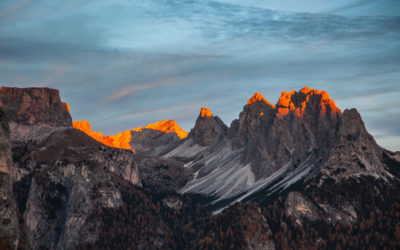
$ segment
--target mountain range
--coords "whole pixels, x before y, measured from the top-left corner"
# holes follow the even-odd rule
[[[0,248],[21,249],[150,249],[223,249],[358,248],[400,248],[400,205],[398,191],[400,184],[400,152],[392,152],[379,146],[366,129],[361,117],[356,109],[340,110],[326,92],[306,87],[298,91],[283,92],[274,106],[258,92],[248,100],[238,118],[228,126],[207,108],[202,108],[191,132],[184,131],[175,121],[165,120],[110,136],[92,130],[89,121],[72,121],[68,105],[60,100],[58,90],[45,88],[17,88],[1,87],[0,92],[1,123],[0,140],[0,185],[0,217],[2,225],[0,232]]]

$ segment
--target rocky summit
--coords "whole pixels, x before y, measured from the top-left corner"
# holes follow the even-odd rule
[[[0,92],[0,106],[6,114],[9,121],[22,125],[46,125],[54,127],[72,127],[72,120],[69,111],[69,105],[61,101],[59,95],[59,91],[55,89],[45,88],[17,88],[1,87]]]
[[[45,88],[17,88],[1,87],[0,92],[0,155],[0,249],[252,249],[353,249],[357,248],[390,249],[400,248],[400,205],[398,191],[400,187],[400,154],[380,147],[366,129],[359,112],[355,109],[340,110],[327,92],[306,87],[296,91],[282,92],[275,106],[258,92],[245,103],[237,119],[228,126],[209,109],[202,107],[191,132],[185,132],[174,120],[165,120],[109,136],[92,130],[89,121],[72,121],[68,105],[61,101],[57,90]]]

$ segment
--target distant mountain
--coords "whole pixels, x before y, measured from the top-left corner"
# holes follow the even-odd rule
[[[0,91],[0,120],[0,192],[2,199],[0,205],[0,249],[129,249],[263,249],[360,248],[400,248],[400,205],[398,191],[400,187],[400,153],[387,150],[379,146],[367,131],[359,113],[354,109],[341,111],[326,92],[308,88],[282,93],[275,106],[257,92],[248,100],[239,116],[229,127],[206,107],[202,107],[194,128],[187,134],[174,121],[166,120],[111,136],[92,131],[89,123],[85,121],[72,122],[68,105],[61,102],[57,90],[36,88],[23,89],[2,87]]]
[[[188,132],[184,131],[174,120],[165,120],[150,124],[143,127],[136,128],[119,133],[115,135],[105,136],[100,132],[92,131],[90,123],[84,120],[82,121],[77,121],[73,122],[73,127],[84,132],[96,140],[108,146],[112,147],[132,150],[142,154],[153,155],[159,155],[168,150],[173,145],[188,136]]]

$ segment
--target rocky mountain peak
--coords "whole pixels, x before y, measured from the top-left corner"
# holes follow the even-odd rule
[[[299,118],[301,118],[307,113],[312,116],[318,115],[321,116],[326,116],[326,115],[334,117],[334,116],[341,115],[341,110],[337,108],[335,103],[329,96],[328,92],[324,91],[320,91],[316,89],[311,89],[308,87],[306,87],[297,92],[293,90],[290,92],[283,91],[280,97],[276,106],[277,113],[278,117],[282,118],[286,116],[290,113]]]
[[[124,140],[121,140],[120,135],[117,139],[111,136],[105,136],[100,132],[92,131],[91,129],[91,125],[88,121],[84,120],[80,120],[82,121],[74,121],[73,123],[73,127],[82,131],[94,139],[106,145],[111,147],[127,149],[131,149],[132,148],[128,145],[130,144],[122,143],[120,142]]]
[[[72,119],[69,113],[68,106],[67,104],[60,101],[59,90],[47,88],[26,88],[0,87],[0,106],[6,114],[9,122],[13,122],[22,125],[45,125],[53,127],[72,127]]]
[[[203,107],[196,121],[195,127],[194,127],[191,132],[189,136],[193,138],[194,142],[202,146],[206,146],[217,143],[222,140],[226,136],[228,128],[218,116],[213,116],[211,111],[208,109]]]
[[[126,149],[140,153],[153,154],[151,153],[161,151],[188,136],[188,132],[184,131],[174,120],[165,120],[147,125],[144,127],[140,127],[129,130],[113,135],[105,136],[100,132],[92,131],[90,123],[84,120],[82,121],[77,121],[73,122],[73,127],[82,131],[94,139],[108,146],[116,148]]]
[[[211,111],[207,108],[206,107],[202,107],[201,109],[200,116],[203,117],[212,117],[213,115]]]
[[[166,133],[176,133],[180,139],[183,139],[188,136],[189,133],[188,132],[183,130],[174,120],[165,120],[150,124],[149,124],[144,127],[139,127],[135,129],[132,130],[135,131],[142,131],[145,129],[150,129],[160,131]]]
[[[233,141],[233,148],[237,149],[245,147],[245,153],[243,159],[243,163],[250,163],[256,179],[267,176],[277,170],[281,166],[288,164],[297,165],[302,162],[311,159],[316,160],[319,158],[326,159],[328,153],[337,133],[341,120],[341,110],[337,108],[335,102],[331,99],[326,91],[321,91],[306,87],[298,91],[293,90],[289,92],[283,91],[276,105],[269,105],[260,94],[256,93],[248,102],[244,107],[237,120],[233,121],[228,134]],[[314,148],[318,148],[318,152],[310,153]]]
[[[268,104],[270,106],[274,108],[275,108],[275,105],[272,104],[259,93],[257,92],[248,100],[246,105],[251,105],[258,102],[264,102]]]
[[[386,178],[388,176],[382,157],[384,150],[378,145],[373,137],[367,131],[360,115],[358,111],[354,108],[349,110],[347,108],[343,113],[342,120],[337,138],[322,171],[324,173],[335,179],[342,178],[346,179],[352,176],[358,176],[362,174]]]

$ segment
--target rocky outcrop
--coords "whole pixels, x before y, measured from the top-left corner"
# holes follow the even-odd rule
[[[137,156],[135,160],[136,161],[140,171],[140,177],[144,187],[148,187],[153,190],[166,191],[176,191],[181,189],[191,178],[191,173],[190,169],[184,168],[184,164],[182,162],[164,158],[160,157]]]
[[[258,207],[249,205],[246,210],[245,215],[241,218],[241,222],[244,226],[243,235],[244,235],[245,247],[247,249],[262,250],[260,249],[271,250],[276,249],[275,245],[272,240],[272,233],[267,220]]]
[[[0,87],[0,106],[5,112],[10,123],[16,123],[22,125],[45,125],[53,127],[72,127],[72,120],[69,111],[69,106],[65,103],[61,102],[58,90],[47,88],[20,88]]]
[[[251,167],[257,179],[272,173],[274,168],[270,165],[269,169],[265,164],[272,162],[267,151],[267,139],[276,115],[275,106],[270,103],[263,97],[259,93],[255,93],[253,97],[249,99],[239,116],[239,119],[232,122],[228,132],[234,148],[238,148],[245,147],[245,153],[242,160],[245,163],[251,162]]]
[[[319,210],[314,203],[300,193],[295,191],[289,193],[286,199],[285,204],[285,209],[287,213],[295,218],[296,218],[296,222],[301,225],[303,220],[306,219],[310,221],[314,222],[321,218],[322,215]]]
[[[136,153],[144,155],[155,156],[163,155],[164,153],[169,151],[173,148],[177,146],[182,140],[174,133],[166,133],[161,131],[150,129],[145,129],[141,131],[131,131],[131,142],[132,148]]]
[[[16,205],[14,198],[11,173],[13,169],[12,166],[10,133],[8,123],[2,110],[0,110],[0,249],[17,249],[19,244],[20,236],[19,222]]]
[[[90,219],[95,210],[101,207],[118,207],[122,205],[122,198],[117,184],[123,180],[135,185],[141,185],[138,166],[131,151],[106,147],[80,131],[72,128],[67,128],[52,133],[39,143],[35,142],[26,144],[25,151],[19,153],[15,152],[15,168],[17,179],[14,184],[16,198],[20,212],[23,216],[34,248],[39,249],[43,247],[51,249],[72,249],[81,244],[93,242],[97,239],[101,222]]]
[[[359,113],[355,109],[354,109],[344,111],[337,138],[331,151],[329,157],[322,167],[321,172],[325,175],[333,178],[337,180],[345,180],[351,177],[357,177],[361,175],[369,175],[378,178],[390,179],[390,175],[385,164],[383,159],[384,151],[376,142],[372,136],[367,131]]]
[[[218,143],[226,137],[227,132],[228,128],[218,116],[214,117],[209,109],[202,107],[200,114],[197,119],[195,126],[188,136],[193,138],[193,141],[201,146],[209,146]]]
[[[339,202],[329,202],[320,200],[319,197],[314,197],[308,198],[299,192],[295,191],[289,193],[286,199],[284,208],[287,213],[295,218],[297,223],[301,225],[306,221],[316,222],[323,219],[326,223],[334,225],[337,223],[344,223],[350,225],[357,220],[357,213],[350,201],[342,198]],[[334,196],[331,197],[334,199]]]

